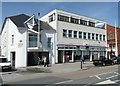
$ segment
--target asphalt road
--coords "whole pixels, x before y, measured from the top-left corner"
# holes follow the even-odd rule
[[[115,64],[114,66],[108,66],[102,67],[98,67],[86,70],[76,71],[67,73],[63,73],[49,74],[42,75],[36,74],[34,74],[34,76],[31,74],[31,77],[30,76],[26,76],[26,79],[16,80],[18,81],[13,80],[6,82],[4,82],[4,84],[13,85],[13,86],[16,85],[21,84],[22,86],[27,85],[39,85],[43,84],[41,85],[45,86],[62,85],[60,84],[64,85],[68,85],[72,84],[70,85],[78,84],[84,86],[94,85],[109,84],[118,86],[118,82],[120,85],[120,72],[119,74],[117,68],[118,68]],[[21,74],[15,75],[18,76],[23,76],[25,77],[25,75]],[[30,78],[32,77],[34,77],[34,78]],[[14,75],[13,77],[15,77]]]

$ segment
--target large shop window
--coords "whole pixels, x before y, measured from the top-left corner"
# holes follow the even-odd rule
[[[67,37],[67,30],[63,29],[63,37]]]

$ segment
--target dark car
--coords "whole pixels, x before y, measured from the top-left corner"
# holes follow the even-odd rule
[[[118,56],[117,60],[117,64],[120,64],[120,56]]]
[[[107,59],[103,56],[99,56],[101,57],[97,60],[93,60],[93,64],[96,66],[100,65],[101,66],[106,65],[104,66],[108,65],[112,65],[113,63],[113,61],[109,59]]]

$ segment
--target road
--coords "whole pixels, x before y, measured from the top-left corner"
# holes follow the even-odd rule
[[[118,86],[118,83],[120,83],[120,73],[118,71],[118,65],[113,65],[111,66],[95,67],[94,68],[86,69],[81,70],[77,71],[62,73],[41,73],[43,74],[38,73],[32,74],[32,73],[30,74],[26,73],[28,74],[22,73],[16,73],[8,75],[5,75],[3,76],[4,84],[8,84],[8,85],[12,84],[16,85],[14,84],[20,84],[24,85],[28,84],[30,85],[41,84],[45,86],[50,86],[62,84],[81,84],[85,86],[88,86],[92,84],[92,85],[105,84],[113,84]]]

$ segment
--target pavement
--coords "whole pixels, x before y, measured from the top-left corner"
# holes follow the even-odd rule
[[[44,67],[41,65],[35,66],[23,67],[16,69],[18,70],[7,72],[2,72],[1,74],[3,75],[15,73],[23,73],[21,72],[26,73],[24,72],[33,73],[60,73],[69,72],[81,70],[86,70],[91,68],[96,67],[91,63],[93,62],[91,62],[87,61],[89,62],[84,62],[84,64],[82,64],[82,69],[81,68],[81,62],[68,63],[54,64],[50,64],[49,67]]]

